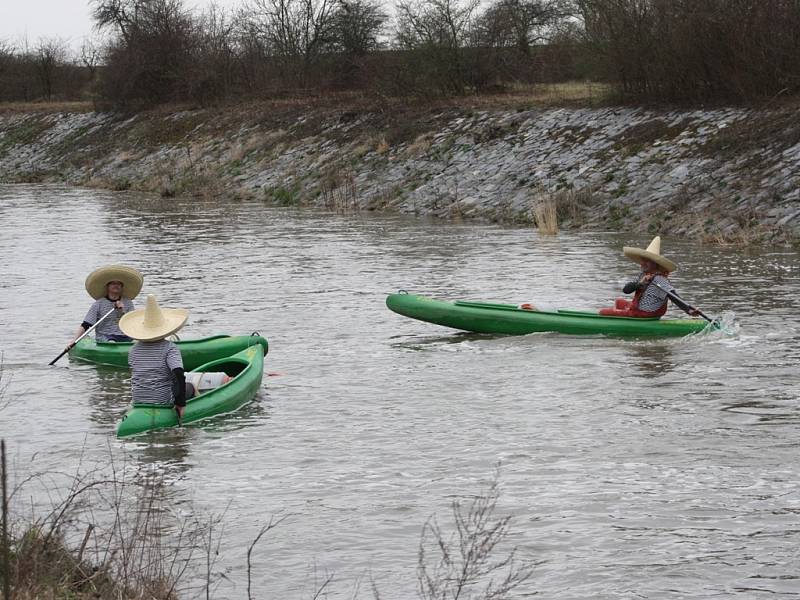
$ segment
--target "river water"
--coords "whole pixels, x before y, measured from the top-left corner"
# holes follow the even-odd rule
[[[509,539],[520,559],[537,561],[532,577],[510,597],[575,598],[753,598],[800,595],[800,385],[799,254],[779,248],[744,251],[663,239],[662,252],[681,265],[672,280],[685,299],[733,324],[729,333],[664,340],[629,340],[544,334],[516,337],[470,335],[403,318],[384,307],[385,294],[401,289],[448,299],[544,302],[575,308],[595,308],[609,302],[636,266],[621,255],[621,245],[647,246],[648,236],[565,232],[544,238],[531,229],[425,221],[402,216],[342,215],[269,206],[257,201],[209,202],[47,186],[5,186],[0,188],[0,304],[5,394],[0,423],[18,479],[28,471],[67,470],[104,458],[164,475],[175,507],[223,514],[215,598],[246,598],[246,550],[269,517],[285,518],[261,540],[251,556],[254,598],[311,598],[320,581],[333,574],[325,598],[416,598],[417,554],[422,526],[433,514],[446,533],[453,529],[451,502],[483,491],[499,468],[497,516],[511,515]],[[99,265],[120,262],[145,273],[145,292],[156,293],[162,305],[191,310],[182,338],[259,331],[271,341],[259,397],[238,412],[210,422],[121,442],[113,434],[130,398],[126,373],[62,359],[54,368],[46,364],[61,351],[91,304],[82,282]]]

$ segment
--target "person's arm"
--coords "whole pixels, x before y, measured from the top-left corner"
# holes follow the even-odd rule
[[[174,390],[175,402],[175,407],[184,407],[186,404],[186,395],[185,397],[186,388],[185,373],[183,367],[173,368],[173,372],[175,384]]]
[[[71,348],[75,343],[77,339],[96,323],[100,316],[99,313],[99,301],[95,301],[90,308],[87,313],[72,339],[67,346],[67,348]]]
[[[636,277],[625,284],[622,290],[624,294],[630,294],[635,292],[646,284],[643,279],[644,274],[641,271]]]
[[[654,280],[658,289],[657,291],[662,298],[667,298],[680,309],[692,316],[698,316],[699,312],[681,298],[677,291],[666,277],[661,276],[657,276]]]
[[[88,330],[92,325],[84,321],[78,328],[72,339],[67,347],[70,348],[75,344],[76,340]]]
[[[639,289],[640,285],[638,280],[630,281],[626,283],[622,290],[624,294],[629,294],[633,293]]]
[[[185,377],[182,359],[177,346],[170,342],[170,347],[167,352],[166,359],[167,364],[174,376],[173,380],[174,386],[173,388],[174,406],[180,420],[182,416],[186,402]]]
[[[677,291],[673,288],[671,291],[672,296],[669,297],[675,305],[688,314],[692,316],[699,316],[699,311],[687,303],[678,295]]]

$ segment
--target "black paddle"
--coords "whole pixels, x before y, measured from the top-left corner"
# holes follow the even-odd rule
[[[117,308],[114,307],[104,315],[93,325],[80,336],[73,342],[67,346],[65,350],[49,363],[50,366],[54,365],[59,359],[67,353],[82,339],[92,331]]]
[[[716,319],[712,319],[698,309],[690,305],[673,293],[659,285],[655,281],[650,282],[662,291],[680,307],[685,310],[694,311],[708,322],[712,323],[716,322]]]

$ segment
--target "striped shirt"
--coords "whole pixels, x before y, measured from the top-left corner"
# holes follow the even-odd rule
[[[638,308],[643,311],[652,312],[658,311],[667,301],[667,296],[666,292],[654,285],[657,284],[671,293],[675,293],[675,290],[667,277],[657,274],[652,278],[651,282],[646,288],[640,299]],[[645,273],[643,270],[637,277],[629,283],[637,283]]]
[[[106,341],[113,335],[124,335],[120,329],[118,324],[121,317],[124,313],[132,311],[134,307],[133,301],[127,298],[122,298],[123,310],[116,310],[99,324],[95,330],[96,340],[101,342]],[[94,302],[87,313],[84,319],[83,324],[93,325],[114,307],[115,302],[103,297]]]
[[[182,359],[178,347],[172,342],[164,339],[152,342],[145,342],[139,341],[134,344],[130,352],[128,361],[131,368],[132,395],[134,404],[146,404],[169,405],[174,404],[173,380],[174,381],[173,369],[183,367]]]

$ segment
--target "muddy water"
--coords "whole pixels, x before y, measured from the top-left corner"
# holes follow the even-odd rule
[[[16,473],[77,470],[78,465],[113,460],[128,470],[162,474],[177,513],[218,512],[224,516],[214,598],[246,598],[246,549],[270,516],[285,517],[253,550],[252,589],[257,597],[310,598],[321,581],[333,574],[328,598],[371,598],[373,583],[383,599],[416,598],[417,549],[423,523],[434,513],[446,532],[452,529],[450,502],[483,490],[500,463],[498,515],[512,515],[508,544],[539,565],[514,597],[573,598],[755,598],[800,595],[799,337],[800,254],[776,248],[745,252],[664,239],[663,251],[681,265],[673,280],[680,292],[706,312],[735,321],[732,334],[645,341],[543,334],[518,337],[467,335],[401,317],[384,308],[385,295],[400,288],[444,298],[551,303],[572,308],[595,308],[612,299],[635,266],[620,255],[622,244],[647,245],[648,237],[585,232],[545,238],[528,229],[422,221],[399,216],[344,216],[267,206],[259,202],[212,203],[42,186],[0,186],[0,316],[6,390],[0,421]],[[260,332],[271,341],[263,388],[255,400],[236,413],[200,425],[119,442],[113,431],[130,398],[127,373],[65,360],[49,368],[90,305],[82,280],[97,265],[127,263],[146,273],[145,291],[157,294],[162,304],[192,311],[182,337]],[[27,504],[44,505],[51,499],[34,495]]]

